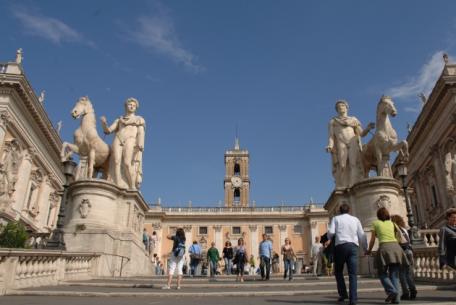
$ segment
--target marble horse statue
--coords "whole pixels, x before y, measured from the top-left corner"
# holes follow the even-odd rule
[[[97,176],[100,171],[103,173],[103,178],[107,178],[109,166],[110,147],[99,137],[96,127],[96,118],[92,104],[87,96],[79,98],[71,113],[72,116],[75,120],[81,118],[81,123],[79,128],[74,133],[74,144],[66,142],[63,143],[61,151],[61,157],[63,161],[69,159],[73,153],[77,153],[81,157],[87,157],[87,176],[82,178],[92,178]]]
[[[389,156],[391,152],[397,151],[403,160],[407,160],[409,154],[408,149],[408,143],[404,140],[399,142],[397,134],[391,124],[389,116],[393,117],[398,113],[390,96],[382,96],[377,106],[376,121],[376,129],[375,133],[371,139],[363,148],[362,157],[365,177],[368,177],[370,169],[376,170],[378,176],[392,177],[392,173],[389,161]]]

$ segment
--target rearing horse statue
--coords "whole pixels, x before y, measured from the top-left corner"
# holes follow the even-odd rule
[[[398,142],[397,134],[391,124],[389,117],[390,115],[394,117],[398,113],[390,96],[382,96],[377,106],[376,123],[376,130],[374,135],[368,143],[363,148],[362,157],[365,177],[368,177],[370,169],[375,169],[378,176],[383,176],[392,177],[392,173],[389,161],[389,156],[391,152],[398,151],[401,158],[407,159],[409,154],[408,149],[408,144],[405,140]]]
[[[81,118],[81,123],[79,128],[74,133],[74,144],[66,142],[63,143],[61,151],[61,156],[62,160],[67,160],[73,153],[77,153],[82,157],[87,157],[88,159],[87,177],[81,177],[84,178],[93,178],[96,173],[101,170],[104,178],[108,175],[110,148],[99,136],[96,128],[96,118],[92,104],[87,96],[80,98],[77,102],[71,113],[72,117],[75,119]]]

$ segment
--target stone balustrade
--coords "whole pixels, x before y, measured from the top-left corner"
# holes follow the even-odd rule
[[[451,269],[439,269],[439,258],[438,251],[437,247],[427,248],[415,248],[414,253],[415,260],[414,269],[415,279],[422,279],[436,281],[454,281],[456,278],[456,271]]]
[[[424,241],[427,248],[428,247],[437,247],[439,242],[439,234],[438,236],[439,230],[437,229],[422,229],[418,232],[420,236]]]
[[[57,251],[37,250],[0,249],[0,295],[4,294],[9,290],[47,285],[58,285],[60,281],[71,280],[89,279],[97,275],[98,263],[100,255],[95,253],[81,253]]]
[[[282,212],[291,213],[308,211],[311,209],[319,209],[314,205],[307,205],[305,206],[282,206],[260,207],[162,207],[152,206],[150,211],[158,211],[166,213],[177,213],[200,214],[212,214],[241,213],[245,212],[252,213],[284,213]]]

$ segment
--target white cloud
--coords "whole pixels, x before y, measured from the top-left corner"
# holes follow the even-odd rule
[[[421,106],[413,107],[404,107],[404,111],[414,113],[419,113],[421,110],[422,106],[420,105]]]
[[[410,78],[410,80],[399,86],[391,88],[387,90],[387,94],[397,98],[401,98],[416,97],[417,102],[419,100],[417,96],[418,94],[423,93],[427,96],[429,95],[442,71],[444,64],[443,57],[444,51],[438,51],[433,54],[429,61],[423,65],[419,72],[417,77]],[[418,111],[414,108],[410,108],[409,111],[417,112]]]
[[[141,17],[137,19],[139,27],[136,31],[129,32],[133,41],[148,49],[152,49],[159,53],[166,55],[175,61],[182,64],[193,72],[197,73],[203,71],[205,68],[195,63],[195,56],[189,51],[183,48],[180,43],[172,21],[165,14],[149,17]]]
[[[83,35],[78,32],[60,20],[38,14],[33,14],[25,8],[15,8],[13,11],[14,16],[21,22],[25,30],[28,34],[44,38],[56,44],[60,44],[63,42],[77,42],[86,44],[93,47],[96,45],[92,42],[84,39]]]

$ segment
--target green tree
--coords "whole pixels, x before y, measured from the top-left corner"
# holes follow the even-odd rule
[[[17,221],[13,221],[4,226],[0,226],[0,248],[25,248],[25,245],[28,238],[28,235],[26,231],[25,226],[21,223]]]

